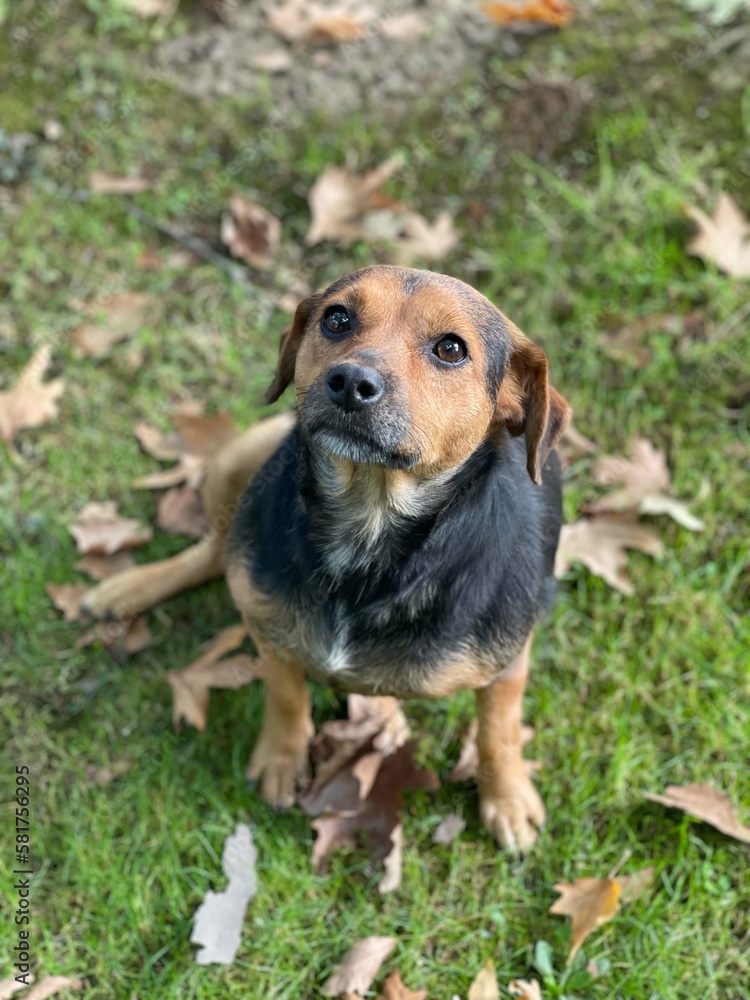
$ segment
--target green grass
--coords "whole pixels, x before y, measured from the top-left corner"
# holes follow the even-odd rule
[[[6,128],[37,130],[52,115],[67,129],[63,142],[39,151],[16,187],[0,257],[0,349],[7,382],[39,343],[49,342],[68,384],[59,421],[21,436],[22,464],[2,456],[0,515],[3,765],[6,778],[17,761],[31,768],[34,857],[33,936],[38,971],[84,975],[92,998],[311,998],[350,945],[367,934],[395,934],[400,944],[388,964],[434,997],[462,996],[487,957],[493,956],[501,984],[532,973],[535,944],[550,942],[559,974],[544,995],[636,1000],[750,998],[748,848],[642,797],[669,782],[712,781],[750,814],[748,784],[747,479],[748,437],[747,284],[724,277],[684,252],[691,231],[681,207],[728,189],[748,211],[750,195],[740,92],[717,90],[683,58],[709,37],[696,19],[669,5],[602,9],[588,21],[530,43],[523,58],[492,68],[490,97],[470,81],[445,103],[439,137],[429,101],[383,122],[291,120],[250,156],[241,147],[263,124],[268,105],[226,100],[200,107],[159,84],[145,88],[138,67],[148,42],[143,25],[111,23],[92,2],[89,14],[74,4],[40,30],[37,56],[5,61]],[[532,857],[520,862],[499,853],[478,825],[475,790],[456,785],[408,796],[403,887],[382,900],[363,850],[337,854],[325,878],[310,874],[310,822],[297,811],[279,817],[244,787],[243,770],[261,719],[261,689],[215,694],[207,732],[172,734],[167,669],[189,663],[203,641],[237,618],[221,582],[175,598],[152,616],[155,644],[121,668],[99,649],[76,650],[79,626],[64,624],[45,598],[44,583],[74,580],[76,555],[66,527],[86,500],[115,498],[126,513],[153,520],[156,498],[129,485],[154,466],[139,450],[131,425],[145,419],[166,427],[170,406],[190,396],[231,412],[240,426],[258,417],[285,318],[269,301],[299,271],[319,285],[368,261],[388,259],[385,248],[301,248],[308,220],[304,193],[323,166],[353,152],[367,168],[398,148],[412,161],[389,188],[427,214],[450,206],[466,238],[445,269],[484,290],[549,352],[556,383],[574,405],[577,426],[612,453],[640,433],[668,451],[676,495],[692,499],[706,529],[694,535],[661,518],[664,560],[630,557],[636,596],[623,597],[577,566],[562,584],[557,605],[537,637],[526,714],[538,732],[529,752],[544,763],[538,782],[548,807],[549,825]],[[255,193],[283,219],[285,245],[279,267],[243,290],[207,264],[147,273],[135,265],[143,249],[168,244],[111,198],[76,199],[92,168],[118,173],[133,167],[154,178],[153,190],[137,197],[143,210],[213,238],[228,191],[237,186]],[[542,166],[515,153],[501,123],[513,90],[503,83],[533,65],[587,77],[594,92],[579,135]],[[624,872],[655,864],[654,887],[587,942],[584,960],[608,958],[611,970],[594,984],[560,987],[569,934],[567,922],[548,915],[555,882],[605,874],[630,850]],[[239,957],[229,969],[196,967],[189,939],[192,914],[208,888],[221,889],[221,844],[237,821],[249,821],[258,846],[260,891],[248,910]],[[121,347],[101,362],[75,359],[69,340],[77,316],[69,301],[127,287],[159,295],[162,314],[138,334],[147,362],[132,375]],[[700,314],[707,334],[701,340],[655,332],[646,364],[611,359],[601,348],[601,330],[662,311]],[[473,699],[464,694],[448,702],[410,704],[408,714],[424,741],[424,759],[444,773],[455,760]],[[431,831],[451,809],[466,816],[468,829],[450,849],[431,845]],[[566,499],[568,518],[594,493],[587,460],[572,469]],[[105,789],[91,784],[84,769],[125,758],[133,762],[127,774]],[[97,147],[75,170],[64,168],[66,144],[88,133]],[[152,560],[179,550],[184,540],[157,535],[138,557]],[[0,938],[0,976],[9,972],[14,927],[5,921]],[[317,721],[338,710],[333,694],[314,688]],[[12,903],[9,847],[0,858],[4,899]],[[478,201],[488,209],[476,222],[468,211]],[[239,156],[242,168],[233,180],[226,167]]]

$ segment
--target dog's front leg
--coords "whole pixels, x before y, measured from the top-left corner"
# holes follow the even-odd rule
[[[298,665],[278,658],[273,652],[263,653],[266,694],[264,716],[261,732],[247,766],[246,775],[249,780],[260,780],[260,792],[265,801],[277,808],[288,808],[294,803],[295,787],[305,779],[308,765],[308,746],[313,733],[309,694],[303,669]]]
[[[526,771],[521,752],[521,731],[522,701],[529,670],[529,653],[532,640],[530,635],[521,652],[502,677],[486,687],[477,690],[479,768],[477,775],[481,817],[484,825],[503,847],[525,853],[531,848],[545,819],[544,806]]]

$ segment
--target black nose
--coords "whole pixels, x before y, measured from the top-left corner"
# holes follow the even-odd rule
[[[343,363],[332,368],[328,373],[326,383],[329,396],[333,402],[347,412],[359,410],[378,402],[384,394],[385,384],[383,377],[373,368],[351,363]]]

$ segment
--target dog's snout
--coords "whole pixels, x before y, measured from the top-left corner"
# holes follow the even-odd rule
[[[376,403],[384,396],[385,384],[383,376],[373,368],[352,363],[343,363],[332,368],[327,374],[326,385],[329,396],[333,402],[347,412],[359,410]]]

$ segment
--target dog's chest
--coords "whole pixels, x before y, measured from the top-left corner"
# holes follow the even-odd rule
[[[420,603],[420,620],[410,616],[408,609],[385,598],[361,599],[354,584],[335,584],[311,580],[280,600],[277,595],[265,604],[266,611],[255,623],[258,629],[279,654],[302,664],[314,678],[331,687],[368,694],[391,693],[403,696],[419,693],[435,652],[435,635],[431,633],[429,645],[424,640],[424,615],[429,616],[431,609]]]

